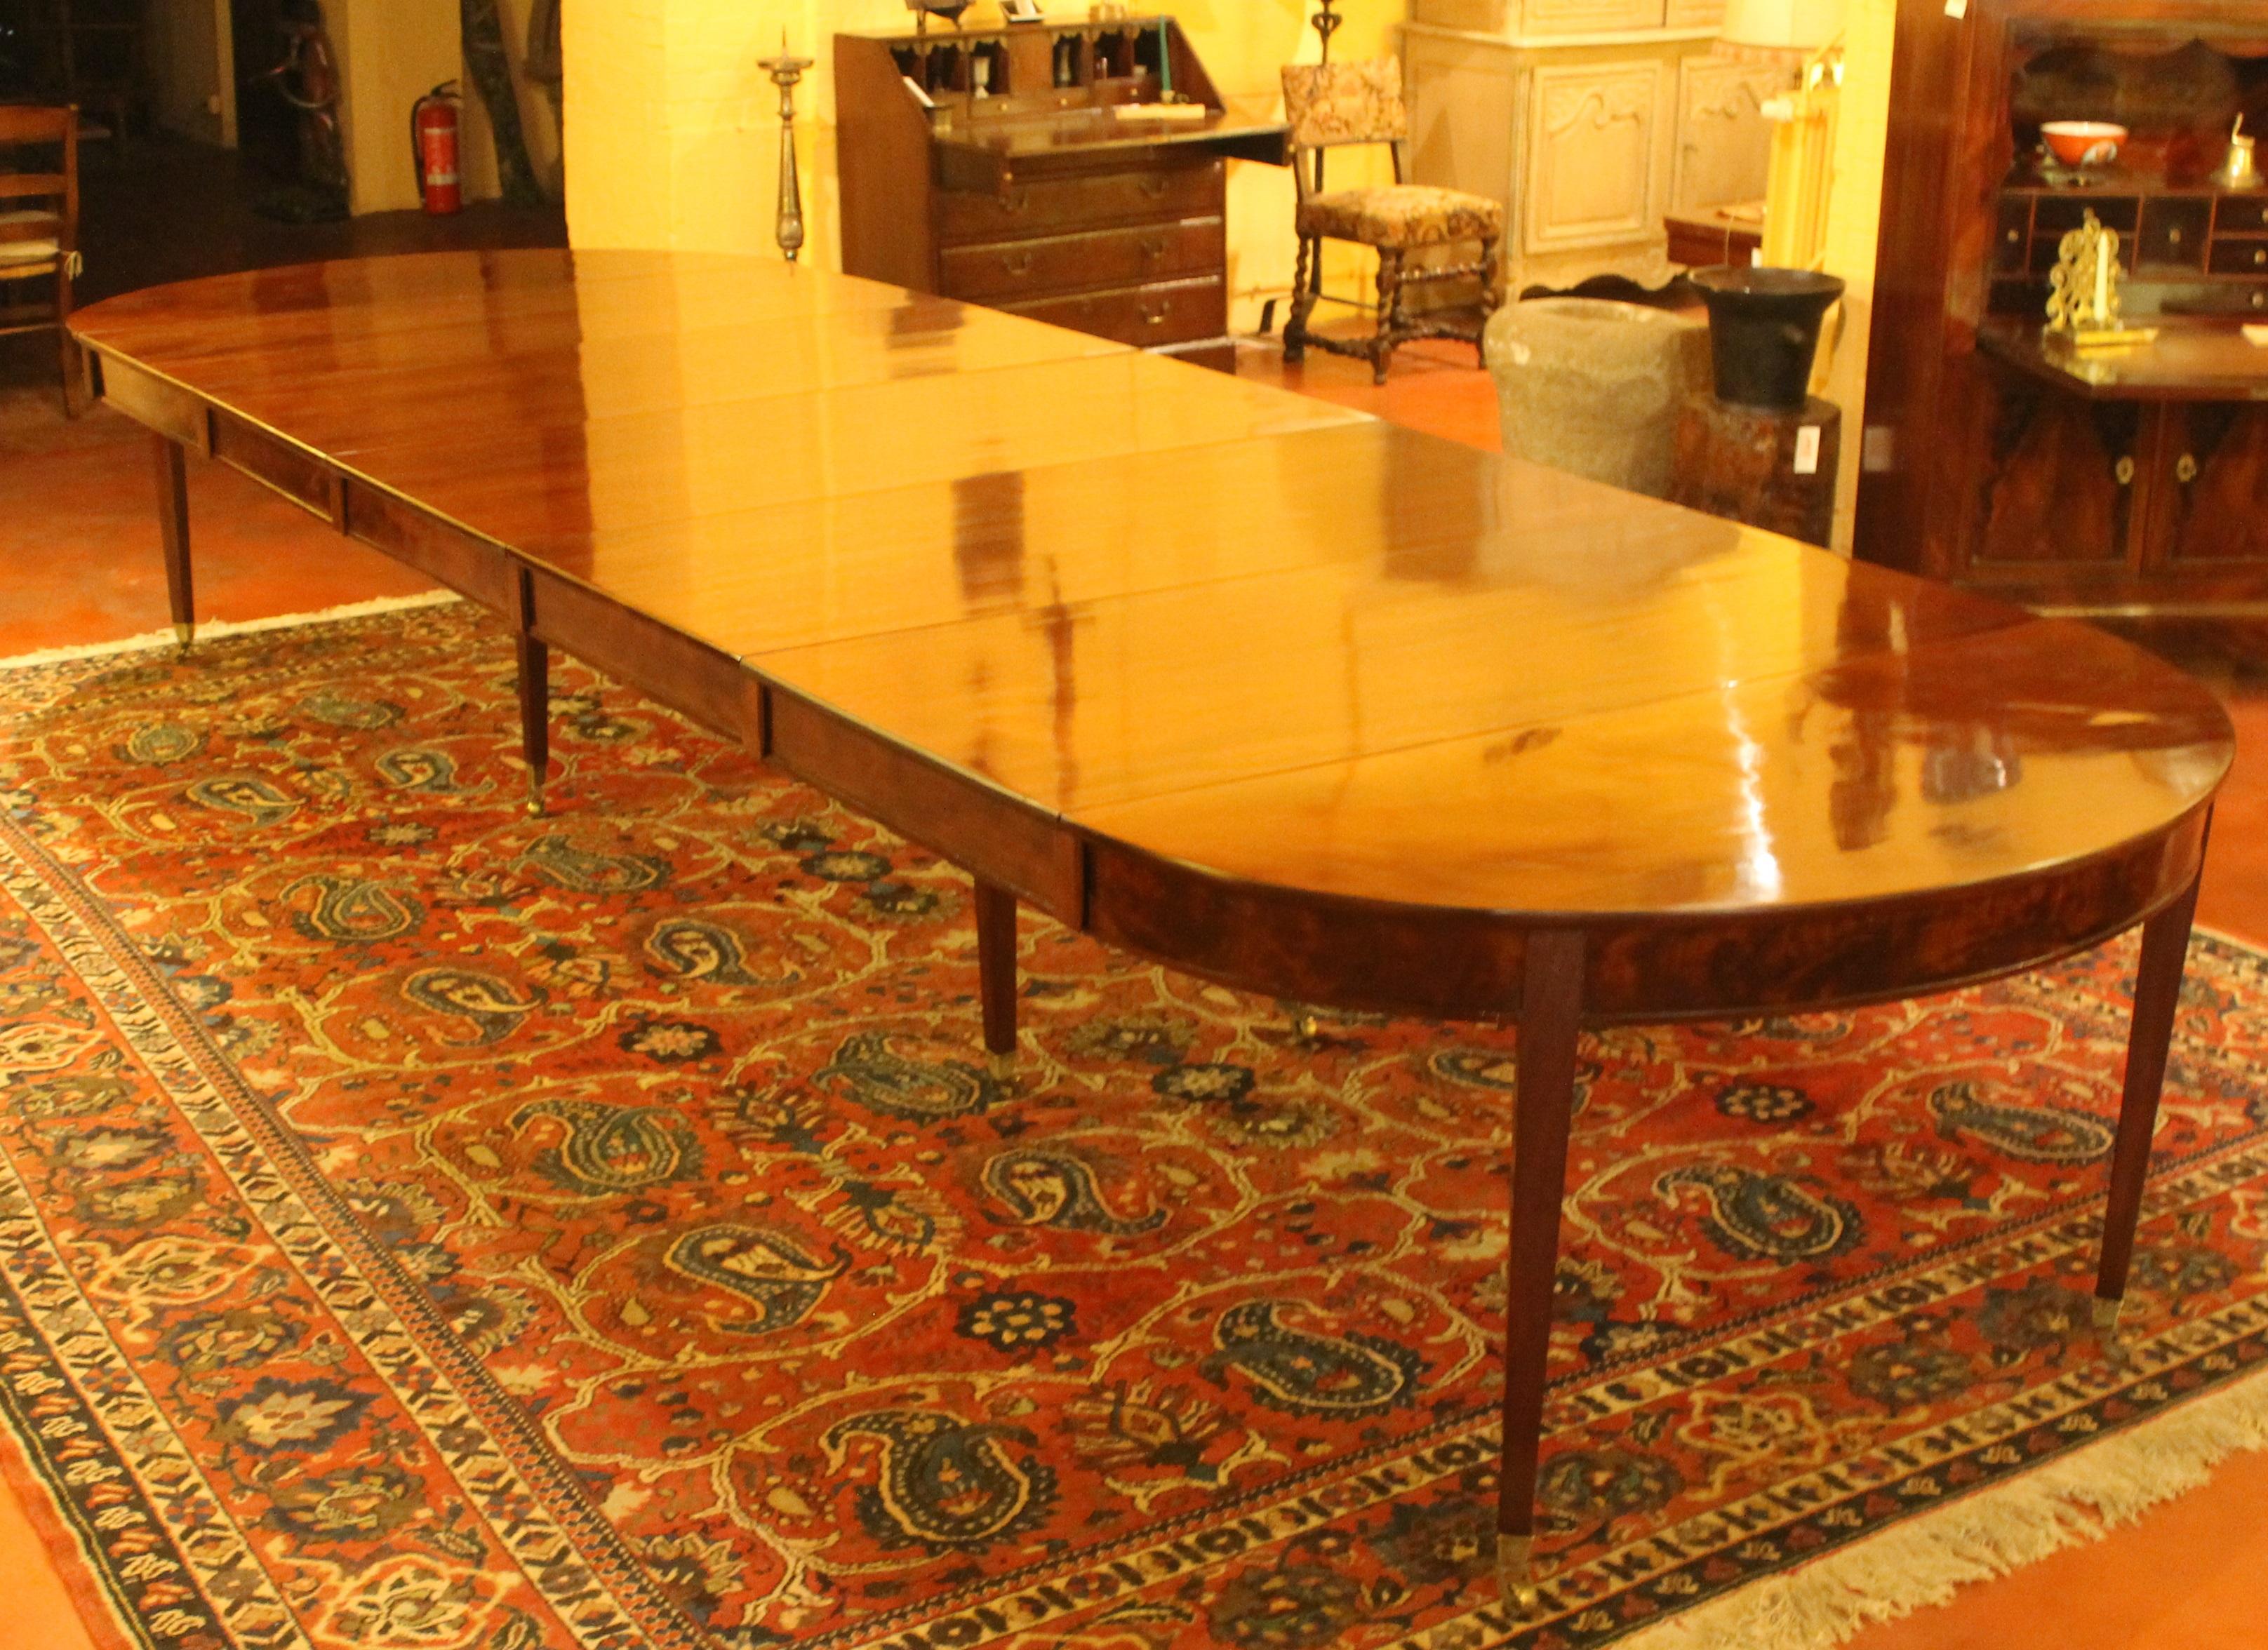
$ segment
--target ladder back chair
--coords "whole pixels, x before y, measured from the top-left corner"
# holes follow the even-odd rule
[[[76,107],[0,105],[0,335],[55,329],[58,334],[67,413],[77,414],[85,368],[66,324],[72,309],[72,282],[79,269],[78,125]]]
[[[1285,67],[1282,75],[1296,189],[1299,248],[1293,301],[1285,332],[1285,360],[1297,364],[1309,346],[1372,361],[1375,383],[1384,384],[1394,349],[1415,338],[1453,338],[1481,347],[1486,322],[1498,303],[1498,253],[1506,218],[1503,205],[1485,196],[1409,182],[1409,125],[1398,58]],[[1316,334],[1308,325],[1322,292],[1322,243],[1329,238],[1371,246],[1377,253],[1378,326],[1369,340],[1344,340]],[[1323,158],[1332,149],[1384,145],[1392,155],[1394,184],[1324,190]],[[1405,301],[1410,287],[1478,276],[1481,312],[1411,314]],[[1411,253],[1477,242],[1477,262],[1410,268]]]

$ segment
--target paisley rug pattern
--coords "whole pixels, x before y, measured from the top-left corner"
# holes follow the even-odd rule
[[[958,873],[579,666],[560,665],[551,814],[523,815],[507,640],[469,607],[446,606],[0,674],[0,1407],[67,1544],[136,1643],[166,1646],[1084,1647],[1601,1646],[2268,1366],[2268,958],[2210,936],[2196,945],[2123,1346],[2107,1356],[2088,1309],[2132,955],[2123,944],[2000,986],[1876,1010],[1587,1038],[1553,1344],[1543,1620],[1502,1617],[1490,1566],[1511,1033],[1343,1015],[1227,993],[1026,919],[1022,1054],[1005,1078],[980,1055],[969,888]]]

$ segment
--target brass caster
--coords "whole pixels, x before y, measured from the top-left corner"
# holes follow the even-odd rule
[[[1539,1612],[1542,1600],[1540,1588],[1535,1580],[1533,1567],[1533,1536],[1499,1533],[1498,1539],[1498,1567],[1501,1600],[1506,1608],[1522,1618],[1531,1617]]]
[[[530,797],[524,805],[526,813],[532,818],[542,818],[545,810],[543,801],[539,797]]]
[[[988,1051],[986,1057],[989,1074],[997,1081],[1004,1084],[1012,1083],[1015,1075],[1016,1058],[1013,1053],[1005,1053]]]
[[[175,623],[173,627],[180,649],[184,652],[189,651],[193,644],[195,631],[194,625],[187,623]]]
[[[2117,1329],[2124,1301],[2098,1298],[2092,1302],[2092,1313],[2094,1327],[2098,1333],[2107,1337],[2115,1333]]]
[[[1299,1038],[1307,1041],[1314,1041],[1320,1035],[1320,1023],[1316,1016],[1312,1013],[1301,1013],[1294,1018],[1294,1030]]]

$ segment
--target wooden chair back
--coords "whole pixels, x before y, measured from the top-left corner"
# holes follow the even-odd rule
[[[1395,180],[1406,178],[1410,121],[1403,94],[1403,74],[1398,57],[1284,66],[1281,76],[1292,150],[1292,169],[1301,199],[1321,187],[1322,153],[1332,148],[1386,145],[1392,154]]]
[[[77,116],[74,107],[0,105],[0,244],[54,240],[60,248],[58,261],[66,282],[77,245],[79,203]],[[0,279],[6,279],[6,264],[0,260]]]

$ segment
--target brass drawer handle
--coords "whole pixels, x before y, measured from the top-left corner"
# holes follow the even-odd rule
[[[2169,231],[2169,244],[2176,246],[2180,246],[2183,242],[2183,231],[2179,226],[2174,226]]]
[[[1137,179],[1137,184],[1141,192],[1151,200],[1163,200],[1170,187],[1169,180],[1162,177],[1153,178],[1144,178]]]
[[[1031,203],[1031,192],[1027,188],[1015,191],[1004,190],[998,198],[1000,209],[1005,213],[1013,215],[1020,214],[1028,209]]]
[[[1145,238],[1139,245],[1140,254],[1145,262],[1154,263],[1163,259],[1167,253],[1169,244],[1166,238],[1161,236]]]
[[[2117,460],[2114,473],[2117,484],[2122,487],[2132,486],[2136,475],[2136,462],[2131,455],[2123,456]]]
[[[1018,254],[1003,253],[999,260],[1004,271],[1012,276],[1022,277],[1029,275],[1033,266],[1032,255],[1028,253]]]
[[[2176,467],[2176,475],[2178,481],[2185,486],[2196,480],[2199,472],[2199,466],[2193,454],[2184,453],[2178,459]]]
[[[1150,326],[1160,326],[1164,325],[1170,315],[1171,308],[1170,299],[1161,302],[1154,311],[1146,303],[1138,305],[1144,321]]]

